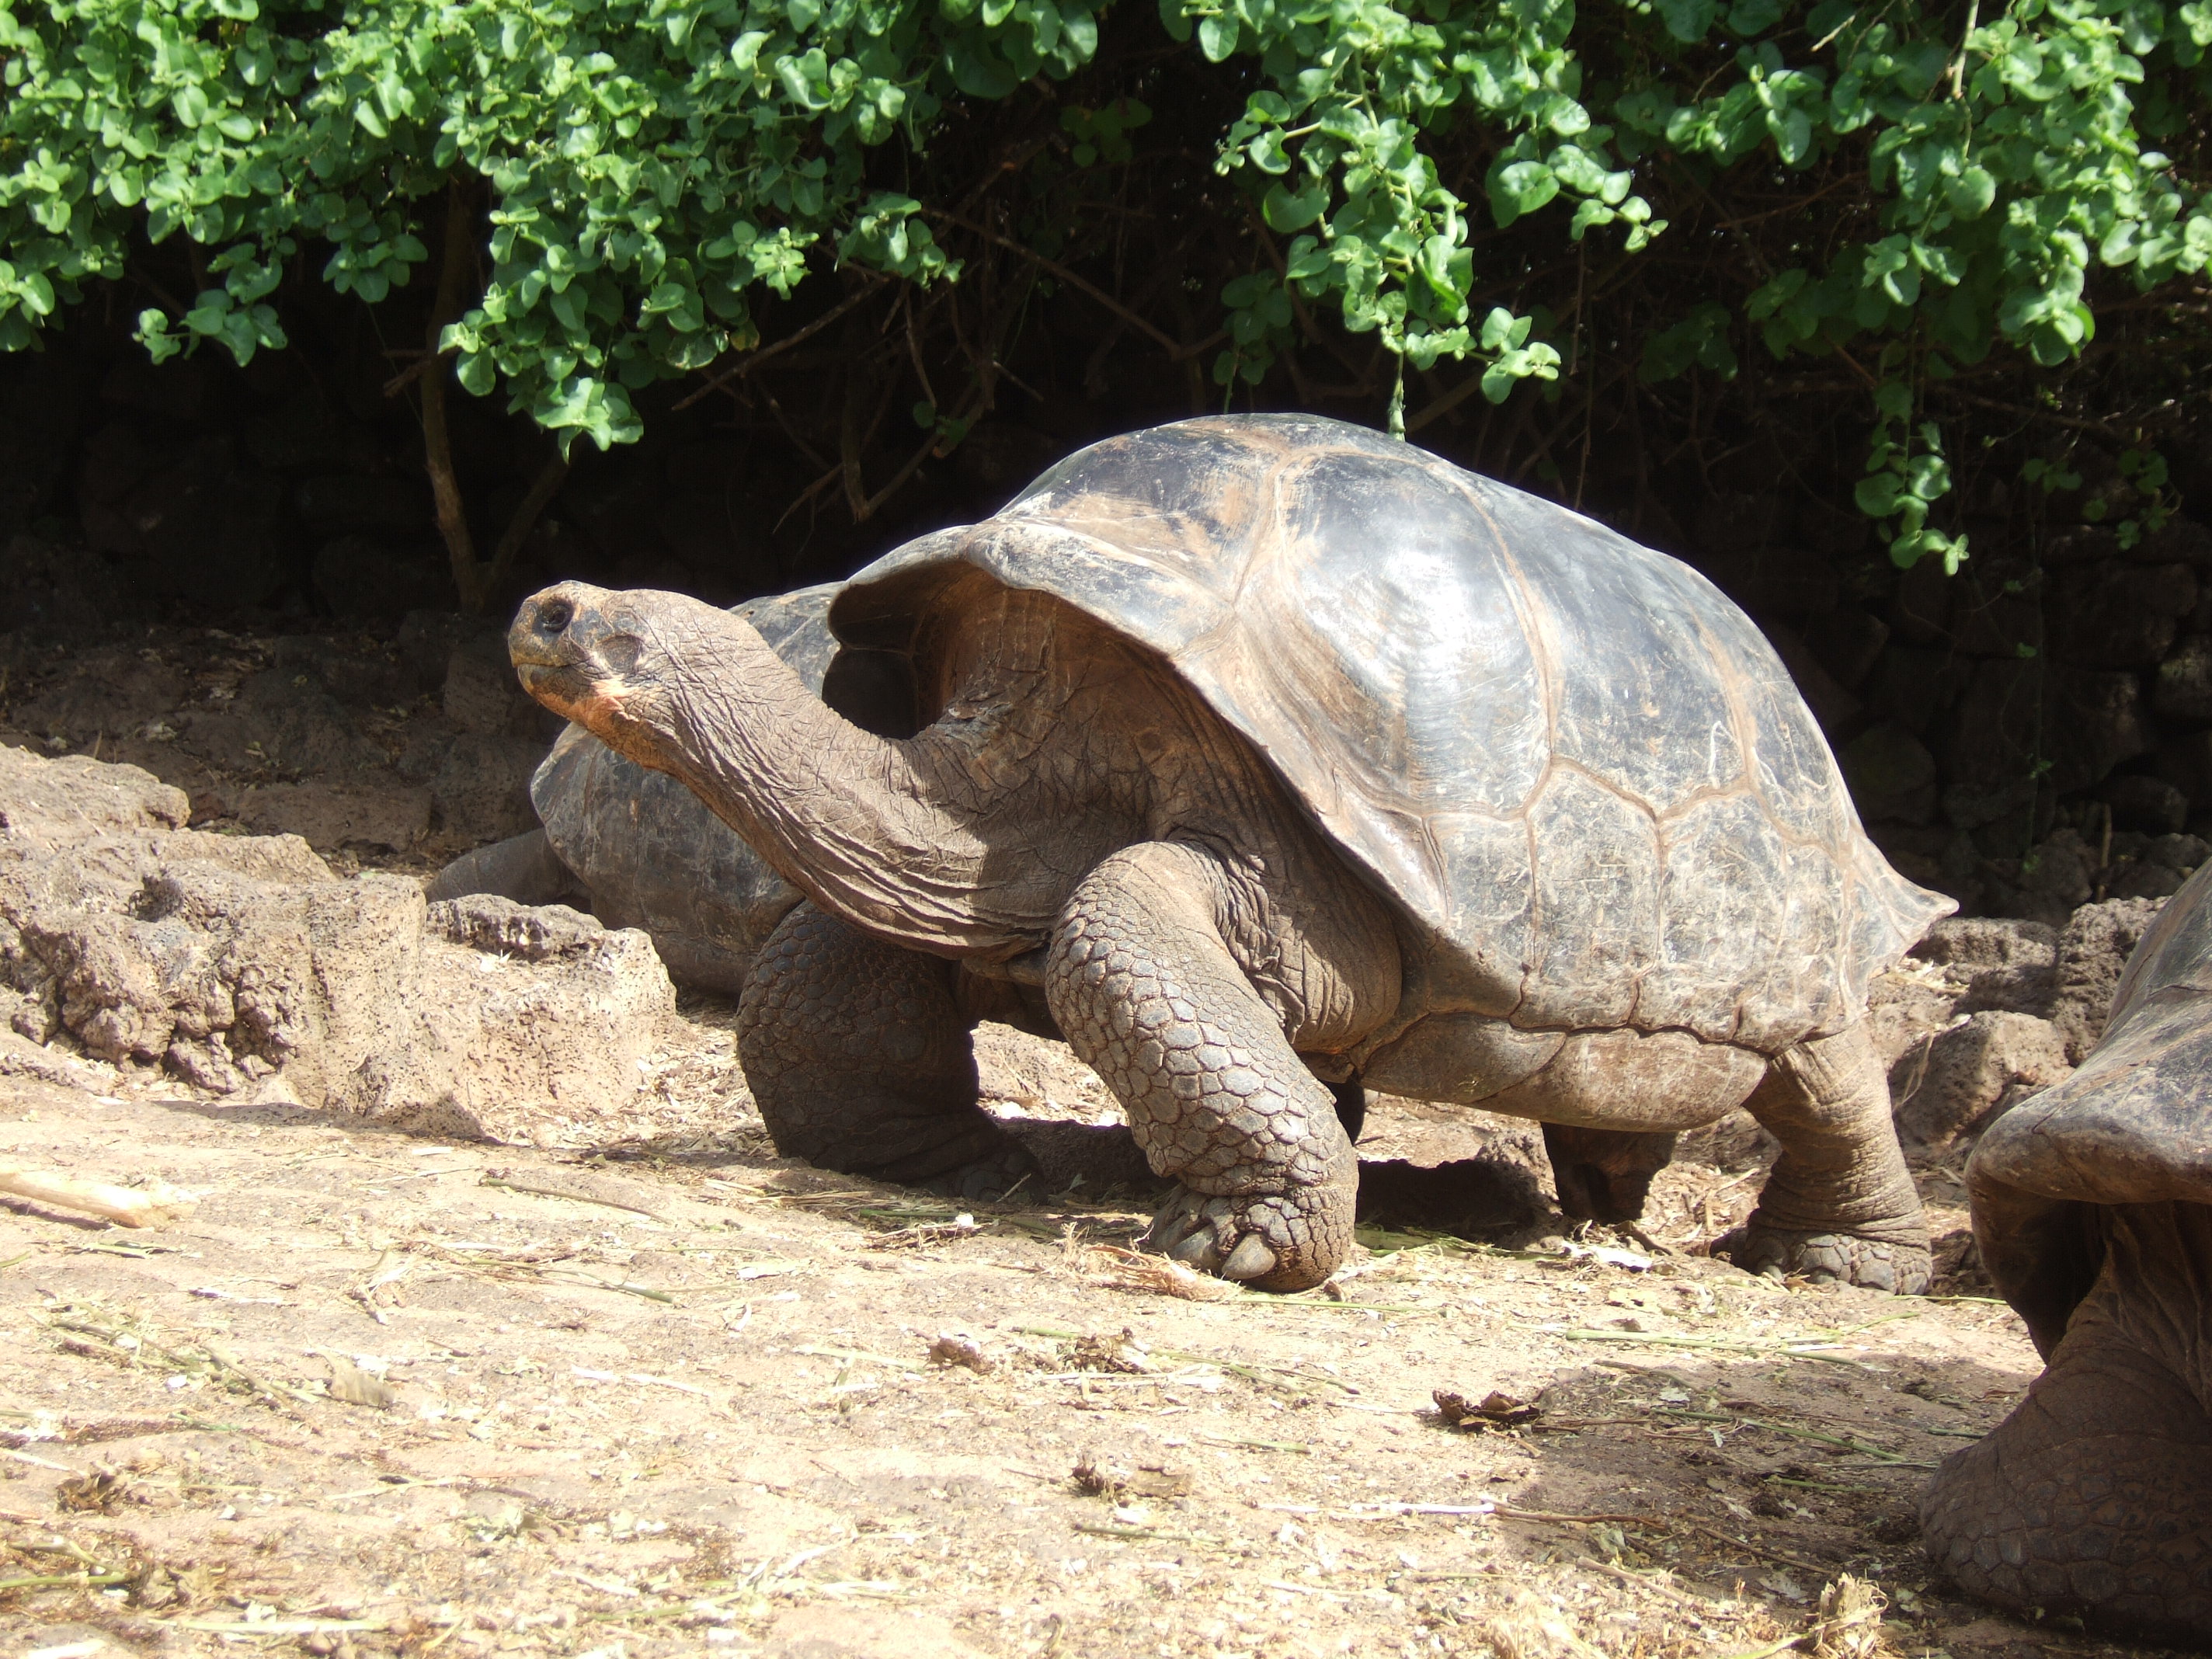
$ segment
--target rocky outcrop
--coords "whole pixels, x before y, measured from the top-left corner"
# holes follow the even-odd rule
[[[74,757],[54,761],[0,746],[0,998],[12,1033],[26,1042],[120,1066],[156,1067],[210,1096],[274,1095],[440,1135],[502,1137],[553,1111],[572,1119],[619,1109],[636,1094],[641,1067],[674,1007],[672,989],[647,938],[556,907],[532,910],[489,897],[428,906],[416,879],[374,872],[341,880],[300,837],[216,835],[185,829],[186,798],[138,769]]]
[[[2107,1010],[2127,959],[2161,906],[2162,899],[2124,898],[2079,906],[2060,927],[2029,919],[1954,918],[1935,924],[1905,963],[1877,983],[1870,999],[1872,1027],[1878,1048],[1889,1063],[1892,1097],[1899,1132],[1908,1148],[1940,1155],[1960,1148],[1998,1115],[2038,1090],[2064,1080],[2101,1037]]]

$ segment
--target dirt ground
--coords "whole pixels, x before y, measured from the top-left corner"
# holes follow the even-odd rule
[[[1110,1184],[1127,1151],[1099,1127],[1073,1189],[971,1206],[814,1170],[773,1154],[733,1065],[727,1005],[688,997],[637,1111],[586,1124],[550,1115],[524,1146],[424,1142],[286,1101],[217,1102],[151,1068],[82,1066],[82,1086],[0,1077],[0,1156],[121,1182],[161,1179],[199,1195],[189,1221],[133,1232],[0,1199],[0,1659],[299,1650],[329,1659],[499,1651],[641,1659],[675,1654],[1099,1656],[1492,1655],[1497,1659],[1890,1654],[1929,1659],[2119,1651],[2061,1620],[2023,1625],[1946,1596],[1917,1547],[1917,1495],[1936,1462],[1998,1422],[2039,1368],[2020,1323],[1965,1269],[1923,1299],[1754,1279],[1695,1252],[1747,1209],[1762,1171],[1755,1145],[1707,1137],[1662,1177],[1639,1235],[1565,1235],[1525,1131],[1443,1109],[1383,1105],[1363,1147],[1368,1223],[1352,1263],[1322,1291],[1284,1298],[1240,1292],[1132,1255],[1147,1195]],[[309,833],[335,860],[420,869],[468,838],[427,763],[401,813],[376,807],[417,738],[514,734],[507,714],[455,709],[454,671],[356,720],[334,691],[325,723],[369,731],[370,752],[336,793],[308,763],[222,763],[217,738],[256,710],[251,686],[343,678],[316,654],[216,635],[216,658],[178,633],[146,646],[166,678],[150,690],[57,665],[18,690],[37,715],[0,738],[137,761],[193,792],[198,821]],[[1097,1124],[1100,1103],[1047,1056],[993,1036],[983,1060],[1002,1109]],[[1966,1216],[1953,1171],[1923,1172],[1943,1263],[1957,1264]],[[111,692],[146,719],[125,735],[76,715]],[[173,720],[154,705],[179,696],[205,707]],[[374,819],[384,842],[331,830]]]

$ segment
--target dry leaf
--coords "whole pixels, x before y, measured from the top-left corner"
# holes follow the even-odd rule
[[[328,1356],[331,1376],[329,1390],[334,1399],[381,1410],[397,1404],[397,1394],[380,1378],[340,1357]]]

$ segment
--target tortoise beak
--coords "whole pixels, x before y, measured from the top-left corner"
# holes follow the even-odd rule
[[[581,582],[564,582],[531,596],[520,607],[507,635],[509,653],[525,690],[556,712],[588,725],[586,709],[612,711],[628,690],[627,673],[637,660],[638,636],[610,617],[617,595]]]

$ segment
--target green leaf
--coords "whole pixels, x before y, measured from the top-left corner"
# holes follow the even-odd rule
[[[1262,199],[1261,210],[1267,223],[1274,229],[1286,233],[1298,231],[1314,223],[1327,209],[1329,198],[1327,182],[1316,180],[1302,191],[1291,192],[1280,183],[1271,185]]]
[[[1655,0],[1656,6],[1670,35],[1680,42],[1701,41],[1710,31],[1717,14],[1717,0]]]
[[[1511,162],[1494,172],[1488,185],[1494,217],[1501,228],[1510,226],[1516,220],[1547,204],[1558,193],[1560,182],[1551,167],[1536,160]]]

